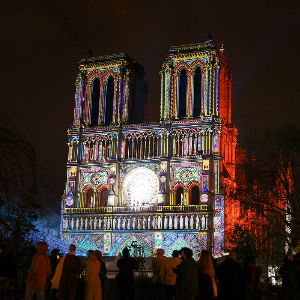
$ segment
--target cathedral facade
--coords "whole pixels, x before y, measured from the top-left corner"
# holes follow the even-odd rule
[[[211,40],[202,43],[171,47],[162,65],[161,78],[160,121],[155,123],[143,121],[145,109],[145,83],[143,77],[143,68],[126,55],[122,54],[98,57],[88,56],[80,62],[76,84],[74,118],[73,124],[68,130],[68,152],[66,194],[62,201],[61,235],[64,240],[86,249],[99,249],[106,255],[117,255],[126,245],[134,255],[151,256],[156,248],[164,248],[167,255],[171,254],[173,250],[188,246],[196,253],[206,248],[216,254],[224,252],[226,197],[234,187],[235,167],[235,151],[237,130],[231,123],[231,77],[222,48],[218,49]]]

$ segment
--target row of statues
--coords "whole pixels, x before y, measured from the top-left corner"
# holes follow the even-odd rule
[[[196,156],[199,151],[204,145],[204,149],[208,151],[209,143],[209,139],[213,137],[208,133],[204,134],[191,134],[173,133],[169,141],[168,135],[163,137],[148,136],[140,138],[127,138],[122,141],[122,158],[140,159],[144,158],[144,159],[163,155],[167,155],[166,150],[168,146],[171,142],[173,156],[179,157],[188,156]],[[78,141],[70,142],[69,145],[69,150],[68,157],[69,161],[73,161],[77,160],[78,153],[81,152],[80,159],[87,161],[100,161],[108,158],[112,156],[114,157],[116,153],[112,150],[116,148],[116,140],[106,139],[91,141],[84,142],[80,149]]]
[[[93,142],[88,142],[82,143],[81,147],[80,147],[78,142],[77,141],[69,143],[68,146],[69,146],[68,153],[68,160],[71,161],[75,161],[78,159],[78,155],[80,160],[87,161],[101,161],[106,159],[112,156],[112,151],[113,147],[112,145],[112,141],[108,139],[104,139],[106,140],[101,140]]]
[[[64,230],[135,230],[143,230],[160,229],[169,230],[173,229],[184,230],[207,230],[207,222],[208,216],[204,214],[200,215],[163,215],[165,216],[157,215],[131,216],[112,216],[90,217],[78,217],[64,218],[62,226]]]

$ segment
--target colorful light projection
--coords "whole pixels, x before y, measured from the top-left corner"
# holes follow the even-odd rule
[[[225,251],[224,246],[224,197],[223,195],[219,195],[215,197],[214,212],[214,224],[213,245],[213,253],[216,254],[220,254]]]
[[[65,191],[72,191],[74,196],[74,204],[62,206],[62,238],[84,248],[96,247],[108,255],[118,254],[126,244],[130,248],[132,243],[143,248],[143,255],[150,256],[155,248],[160,247],[165,249],[170,256],[171,250],[185,246],[191,247],[195,254],[202,249],[209,249],[215,254],[224,251],[224,207],[223,186],[228,184],[224,174],[234,183],[235,165],[235,150],[237,131],[231,123],[231,76],[222,51],[220,52],[211,40],[202,43],[180,46],[171,48],[163,65],[161,75],[161,93],[160,122],[148,122],[136,123],[132,116],[132,110],[136,103],[134,99],[138,70],[131,59],[123,54],[86,58],[81,61],[79,75],[76,82],[75,106],[73,127],[68,129],[68,141],[69,151],[67,167],[69,171]],[[114,82],[113,107],[110,123],[106,119],[107,81],[111,76]],[[98,78],[100,82],[99,107],[93,103],[93,90],[98,88],[94,81]]]
[[[196,163],[182,163],[180,164],[173,164],[171,165],[171,169],[172,181],[175,182],[181,182],[185,185],[188,185],[188,183],[193,181],[197,182],[201,182],[201,165]]]

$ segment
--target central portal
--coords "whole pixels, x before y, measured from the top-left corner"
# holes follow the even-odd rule
[[[142,167],[138,167],[130,171],[125,177],[123,185],[124,199],[124,204],[128,206],[144,206],[157,204],[157,197],[159,189],[159,181],[158,177],[155,172],[150,169]]]

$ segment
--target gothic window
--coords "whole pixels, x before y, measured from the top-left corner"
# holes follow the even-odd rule
[[[113,119],[113,111],[114,93],[114,81],[113,77],[110,77],[107,82],[106,90],[105,105],[105,125],[108,125],[112,123]]]
[[[149,150],[150,155],[148,156],[153,157],[153,143],[154,137],[151,137],[150,140],[150,152]]]
[[[184,155],[183,150],[183,138],[181,135],[179,138],[179,147],[178,151],[179,149],[178,154],[179,156],[183,156]]]
[[[211,88],[210,82],[210,78],[211,72],[208,70],[207,74],[208,78],[207,87],[208,95],[206,95],[206,114],[209,115],[210,113],[210,103],[211,99],[210,98],[210,94],[209,92]]]
[[[138,142],[136,138],[134,140],[134,148],[135,156],[138,156],[138,152],[139,154],[138,149]]]
[[[91,124],[92,126],[96,126],[98,125],[99,111],[100,92],[100,82],[99,78],[96,78],[93,82],[92,88],[92,92],[91,111]]]
[[[87,208],[92,207],[93,203],[94,192],[92,188],[90,188],[86,191],[85,196],[85,207]]]
[[[179,84],[178,101],[179,99],[178,110],[178,116],[179,118],[183,118],[186,117],[186,111],[187,93],[187,74],[185,69],[184,69],[180,72],[178,80],[179,78]]]
[[[181,186],[177,188],[176,191],[175,197],[176,203],[174,204],[178,205],[182,205],[184,204],[183,201],[184,191],[183,186],[182,188]]]
[[[85,85],[83,82],[82,87],[82,94],[81,109],[81,123],[83,123],[85,119],[84,114],[85,116],[85,96],[86,88],[85,90]]]
[[[149,157],[150,156],[149,141],[149,137],[145,137],[144,150],[144,154],[145,158]]]
[[[197,185],[193,185],[191,189],[190,190],[190,204],[193,205],[199,205],[200,199],[199,201],[200,197],[200,191],[198,186]]]
[[[133,156],[133,144],[132,137],[129,141],[129,157],[132,158]]]
[[[129,138],[127,139],[126,140],[126,150],[125,157],[127,158],[131,157],[131,154],[130,149],[131,151],[130,146],[131,146],[130,143],[131,142]]]
[[[193,113],[193,117],[199,117],[199,116],[201,112],[201,100],[202,88],[201,84],[202,84],[201,68],[199,66],[195,71],[193,80],[194,84],[194,98]]]

